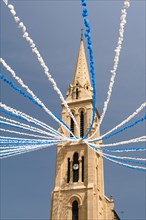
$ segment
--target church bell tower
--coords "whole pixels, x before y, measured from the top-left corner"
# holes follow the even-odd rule
[[[51,220],[114,220],[119,218],[114,210],[114,200],[106,197],[104,193],[104,185],[103,162],[103,157],[91,149],[83,141],[79,141],[74,143],[75,142],[62,143],[57,145],[56,171],[55,184],[52,194],[51,215]],[[83,36],[81,36],[79,52],[73,80],[72,84],[69,87],[66,100],[79,126],[79,132],[76,128],[74,122],[66,110],[64,106],[62,106],[62,119],[76,136],[84,137],[90,126],[92,118],[93,96],[93,91],[90,80],[84,47]],[[99,119],[99,115],[97,110],[94,126],[91,133],[93,133],[98,124]],[[70,136],[69,132],[60,126],[59,131],[66,136]],[[94,137],[99,137],[100,135],[98,131]]]

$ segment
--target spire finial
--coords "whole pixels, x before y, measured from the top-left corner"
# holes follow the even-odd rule
[[[83,30],[85,29],[81,28],[81,40],[83,40]]]

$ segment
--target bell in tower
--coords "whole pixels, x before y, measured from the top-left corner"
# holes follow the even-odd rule
[[[114,210],[114,200],[106,197],[104,193],[104,185],[103,162],[103,157],[88,147],[84,141],[79,140],[75,142],[62,143],[57,145],[56,173],[54,191],[53,189],[52,195],[51,220],[118,220],[119,218]],[[68,113],[63,105],[62,109],[62,119],[70,128],[73,134],[78,137],[83,137],[87,132],[91,124],[93,103],[93,91],[90,80],[84,47],[83,37],[82,35],[80,42],[80,46],[73,81],[68,90],[66,100],[79,126],[79,131],[76,127],[73,120]],[[96,126],[98,125],[99,115],[98,111],[96,111],[96,116],[93,128],[91,132],[94,132]],[[61,126],[60,131],[66,136],[73,136]],[[100,136],[99,132],[93,137],[98,137]]]

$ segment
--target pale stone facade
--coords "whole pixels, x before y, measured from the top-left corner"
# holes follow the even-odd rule
[[[103,158],[97,153],[88,147],[82,140],[77,143],[70,142],[65,144],[59,144],[57,147],[56,170],[55,186],[52,195],[51,220],[110,220],[119,219],[114,210],[114,203],[113,199],[108,199],[104,194],[104,185],[103,162]],[[92,108],[93,102],[92,98],[93,94],[87,64],[84,48],[83,40],[81,37],[80,47],[73,82],[69,87],[66,100],[69,106],[77,121],[79,126],[82,126],[83,131],[80,130],[80,134],[85,134],[90,126],[92,117]],[[71,120],[69,115],[64,106],[62,106],[62,120],[71,128]],[[95,121],[92,131],[93,132],[98,123],[99,117],[98,110]],[[70,135],[64,128],[60,127],[59,130],[64,135],[68,136]],[[76,136],[80,135],[74,124],[73,132]],[[99,137],[99,132],[94,136],[95,137]],[[82,119],[80,118],[82,113],[84,115]]]

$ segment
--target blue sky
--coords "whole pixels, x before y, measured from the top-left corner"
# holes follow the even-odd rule
[[[29,1],[10,1],[15,7],[17,13],[26,26],[36,45],[49,68],[51,73],[65,97],[69,85],[72,80],[78,52],[80,39],[80,31],[83,26],[83,22],[81,14],[81,4],[79,0],[73,1],[42,1],[37,0]],[[15,219],[23,220],[38,219],[49,219],[51,194],[54,184],[56,151],[55,146],[47,149],[25,154],[7,159],[1,161],[1,216],[2,220]],[[145,1],[140,1],[131,1],[131,6],[128,10],[127,22],[125,30],[124,39],[116,80],[110,104],[101,129],[102,134],[115,126],[127,117],[144,102],[145,98]],[[48,108],[61,117],[61,102],[42,70],[27,44],[23,38],[12,17],[1,0],[1,55],[12,68],[48,107]],[[113,64],[114,52],[118,37],[118,31],[120,19],[120,12],[124,1],[100,1],[89,1],[88,6],[92,34],[96,73],[97,85],[97,107],[100,113],[102,113],[103,104],[106,98],[110,77],[110,71]],[[108,196],[112,194],[115,201],[115,209],[122,218],[126,220],[143,220],[146,218],[145,211],[145,191],[146,177],[144,172],[140,172],[119,166],[105,160],[105,194]],[[20,110],[37,118],[45,122],[57,129],[58,125],[45,113],[29,102],[20,95],[13,91],[3,83],[1,83],[1,99],[3,103]],[[142,124],[134,128],[111,139],[109,143],[125,140],[141,136],[145,134],[145,126]],[[126,154],[136,157],[144,156],[144,153],[138,153]],[[1,68],[2,73],[7,77],[11,79],[8,72]],[[133,120],[143,117],[144,111]],[[86,51],[87,59],[89,60],[87,49]],[[88,47],[85,40],[85,48]],[[141,143],[136,146],[144,146]],[[124,214],[120,213],[124,210]]]

